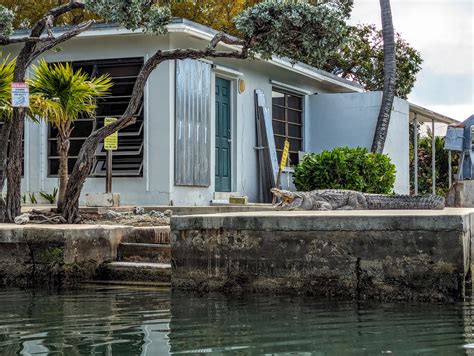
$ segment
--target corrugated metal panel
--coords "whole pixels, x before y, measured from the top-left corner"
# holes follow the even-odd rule
[[[175,130],[176,134],[175,145],[175,185],[210,187],[210,137],[211,93],[211,65],[200,61],[192,60],[179,60],[176,64],[176,125]]]

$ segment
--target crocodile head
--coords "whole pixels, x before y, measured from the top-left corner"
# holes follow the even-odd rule
[[[284,190],[280,190],[276,188],[272,188],[271,191],[275,197],[280,199],[280,202],[275,206],[279,209],[289,210],[293,210],[298,209],[302,205],[303,199],[298,193]]]

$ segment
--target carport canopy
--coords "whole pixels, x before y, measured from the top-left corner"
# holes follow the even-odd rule
[[[418,195],[418,173],[419,169],[418,160],[418,123],[431,123],[432,139],[432,193],[436,195],[436,147],[435,124],[439,123],[447,125],[458,125],[461,123],[454,119],[430,110],[415,104],[409,102],[409,119],[411,124],[413,124],[416,133],[414,136],[414,169],[415,167],[414,181],[415,195]],[[449,187],[452,183],[452,175],[451,152],[449,150]]]

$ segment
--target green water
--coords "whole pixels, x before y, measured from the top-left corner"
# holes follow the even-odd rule
[[[72,293],[56,294],[10,290],[0,291],[0,355],[139,355],[200,354],[274,355],[278,354],[329,355],[413,355],[417,354],[436,355],[464,355],[474,353],[473,306],[468,303],[453,305],[357,303],[320,301],[304,298],[259,297],[245,298],[171,296],[168,292],[151,290],[93,287]]]

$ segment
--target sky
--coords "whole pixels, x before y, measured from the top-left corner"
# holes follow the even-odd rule
[[[412,102],[444,115],[463,121],[474,114],[474,0],[391,0],[393,18],[395,29],[406,40],[419,51],[424,59],[423,68],[417,77],[417,82],[408,99]],[[365,23],[374,23],[381,28],[379,0],[355,0],[350,24]]]

